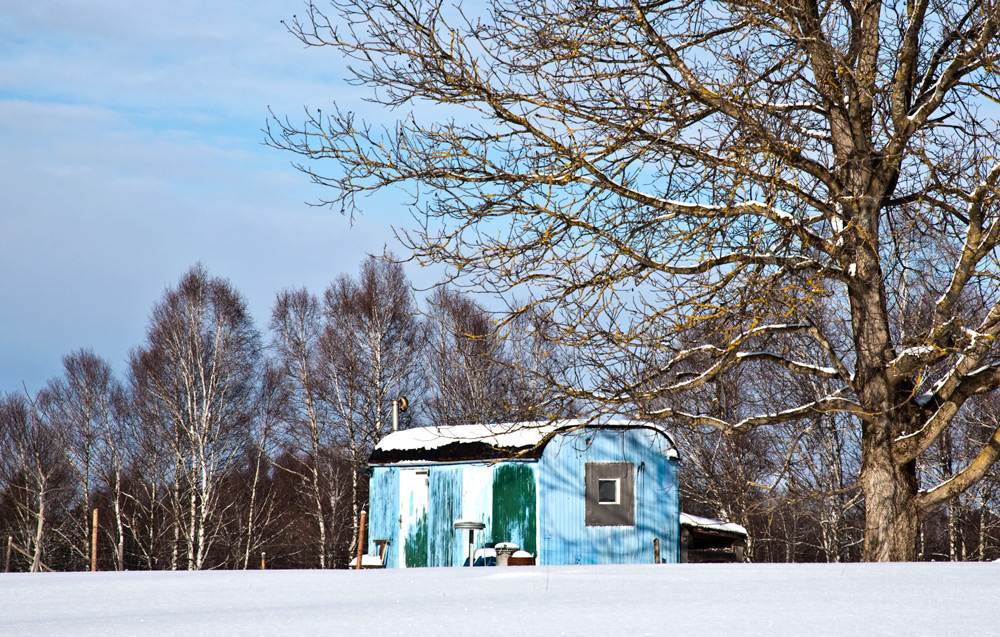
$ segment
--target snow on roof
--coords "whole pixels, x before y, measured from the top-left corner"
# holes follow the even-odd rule
[[[580,419],[492,424],[476,424],[415,428],[393,432],[381,440],[376,446],[368,461],[371,465],[441,462],[510,459],[538,460],[545,445],[555,434],[581,430],[603,428],[644,428],[654,430],[667,438],[672,446],[671,457],[676,457],[676,446],[672,437],[659,425],[648,421],[617,420],[595,421]]]
[[[680,512],[680,525],[707,531],[714,531],[737,534],[744,536],[748,535],[746,529],[742,526],[734,523],[730,523]]]

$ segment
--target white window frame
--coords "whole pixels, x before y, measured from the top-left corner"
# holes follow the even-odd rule
[[[598,505],[617,505],[621,504],[621,478],[602,478],[598,480]],[[601,487],[601,483],[613,482],[615,486],[615,495],[613,501],[604,501],[600,499]]]

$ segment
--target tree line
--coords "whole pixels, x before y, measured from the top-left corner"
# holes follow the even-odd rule
[[[419,308],[401,264],[369,257],[356,277],[341,275],[319,297],[302,288],[277,293],[267,332],[262,334],[248,313],[245,298],[228,282],[195,265],[152,308],[144,342],[132,350],[119,378],[111,364],[88,349],[66,355],[62,373],[33,396],[17,391],[0,394],[0,534],[24,552],[13,552],[15,570],[83,570],[89,567],[95,508],[101,569],[193,569],[258,567],[262,551],[272,567],[332,568],[346,566],[356,540],[359,515],[367,500],[367,458],[376,443],[391,430],[391,403],[405,395],[414,407],[400,416],[402,427],[431,423],[490,422],[547,417],[556,406],[520,369],[558,362],[558,356],[537,352],[527,330],[514,326],[501,334],[481,306],[452,288],[436,289]]]
[[[413,407],[400,415],[401,426],[539,420],[576,415],[582,404],[552,390],[553,380],[580,366],[572,347],[552,345],[545,316],[526,314],[500,324],[473,298],[443,285],[418,304],[400,263],[368,258],[356,277],[341,274],[319,297],[302,288],[277,293],[266,333],[257,328],[238,289],[196,264],[152,308],[144,342],[131,351],[120,378],[111,364],[88,349],[66,355],[62,373],[34,395],[11,391],[0,395],[0,533],[23,550],[12,555],[12,570],[87,570],[97,509],[98,566],[103,570],[259,568],[263,552],[269,568],[334,568],[346,566],[354,552],[360,513],[367,503],[367,458],[376,443],[392,429],[391,401],[405,395]],[[818,414],[807,426],[761,429],[737,437],[679,422],[668,423],[680,444],[683,510],[742,524],[750,530],[749,558],[756,561],[847,561],[861,558],[864,500],[858,486],[861,446],[855,430],[838,414]],[[983,560],[1000,556],[1000,481],[991,476],[922,523],[919,555],[924,559]],[[740,369],[685,398],[703,411],[729,417],[789,393],[810,391]],[[996,408],[984,400],[918,469],[933,478],[955,470],[995,427]]]

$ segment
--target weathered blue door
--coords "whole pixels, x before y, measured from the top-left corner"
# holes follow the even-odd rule
[[[428,565],[428,523],[427,519],[428,499],[428,470],[404,469],[400,471],[400,485],[399,550],[398,563],[400,567],[423,567]]]

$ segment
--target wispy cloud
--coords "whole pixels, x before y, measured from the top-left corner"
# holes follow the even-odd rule
[[[334,54],[305,50],[279,23],[304,7],[294,2],[134,2],[99,0],[86,3],[56,0],[43,3],[14,3],[0,11],[0,274],[0,390],[16,390],[24,378],[33,390],[59,371],[59,358],[78,347],[89,347],[118,364],[142,338],[151,303],[193,263],[200,260],[215,274],[230,278],[247,296],[260,325],[265,325],[273,294],[282,287],[306,285],[317,292],[341,271],[354,271],[362,255],[393,247],[389,224],[406,223],[406,214],[392,197],[371,199],[372,214],[350,223],[333,212],[303,205],[320,195],[289,164],[290,158],[260,144],[268,106],[294,115],[305,104],[324,106],[335,98],[349,109],[360,105],[358,92],[339,82],[344,67]]]

